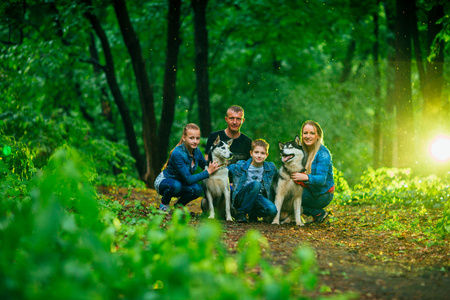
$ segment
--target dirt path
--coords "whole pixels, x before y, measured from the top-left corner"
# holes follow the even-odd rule
[[[305,243],[311,246],[316,252],[320,270],[320,286],[329,287],[329,292],[323,295],[337,295],[350,292],[358,293],[357,299],[450,299],[450,244],[448,239],[438,244],[428,240],[426,236],[379,230],[375,229],[387,216],[370,206],[346,207],[331,206],[332,214],[328,223],[307,225],[297,230],[293,225],[285,225],[277,226],[260,222],[243,224],[222,221],[224,235],[223,239],[231,252],[235,252],[238,240],[250,229],[256,229],[268,240],[270,248],[266,253],[266,258],[276,264],[288,267],[289,259],[297,248]],[[129,199],[147,203],[148,205],[157,206],[155,190],[132,192]],[[189,204],[188,209],[196,215],[191,222],[193,226],[209,221],[200,217],[199,198]],[[105,192],[119,199],[128,193],[125,189]]]

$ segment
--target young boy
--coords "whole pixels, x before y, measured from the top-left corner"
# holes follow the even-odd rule
[[[237,210],[236,222],[247,222],[247,213],[250,221],[256,221],[258,217],[262,217],[265,221],[270,223],[277,213],[277,210],[273,202],[270,201],[272,192],[271,188],[273,180],[278,174],[276,167],[272,162],[265,161],[268,155],[269,144],[264,139],[258,139],[252,142],[250,154],[251,158],[246,161],[242,159],[235,164],[228,166],[229,172],[233,182],[232,203],[233,207]]]

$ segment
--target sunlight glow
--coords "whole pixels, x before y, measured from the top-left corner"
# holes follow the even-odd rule
[[[436,160],[441,162],[445,162],[450,161],[450,137],[442,135],[437,137],[431,142],[429,149],[429,151],[432,157]]]

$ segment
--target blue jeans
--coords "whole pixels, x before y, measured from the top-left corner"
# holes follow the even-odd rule
[[[236,195],[234,201],[234,206],[238,213],[248,213],[250,217],[268,217],[273,219],[277,213],[276,205],[268,199],[262,196],[259,192],[261,188],[261,183],[257,181],[254,181],[242,187],[240,191]]]
[[[203,194],[203,189],[201,185],[197,183],[195,183],[189,186],[184,185],[178,180],[171,178],[166,178],[161,181],[159,187],[159,191],[162,196],[161,202],[166,205],[170,204],[171,197],[180,197],[176,204],[186,205],[191,201],[199,197]]]
[[[323,208],[329,205],[332,200],[334,196],[334,193],[328,193],[328,192],[318,196],[313,195],[308,187],[303,189],[302,202],[303,214],[310,216],[316,216],[324,212]]]

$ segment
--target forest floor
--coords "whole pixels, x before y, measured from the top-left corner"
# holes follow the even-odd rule
[[[239,223],[222,221],[223,231],[223,240],[231,253],[236,252],[237,242],[250,229],[258,230],[269,242],[269,248],[264,255],[265,259],[288,269],[290,258],[298,247],[307,244],[315,250],[320,271],[320,282],[321,292],[317,291],[312,297],[339,295],[354,295],[354,299],[450,299],[450,239],[435,241],[426,236],[405,231],[395,231],[379,228],[390,216],[388,212],[381,211],[373,206],[341,206],[331,205],[327,208],[333,213],[324,224],[309,224],[298,229],[291,225],[272,225],[261,222]],[[130,193],[127,189],[117,188],[115,189],[103,189],[99,192],[123,202],[124,197],[131,201],[139,201],[155,207],[160,203],[154,190],[134,190]],[[188,204],[188,208],[193,217],[189,223],[192,227],[209,221],[201,217],[200,198]],[[397,219],[401,222],[408,222],[419,217],[411,214]],[[434,217],[426,215],[418,218]]]

